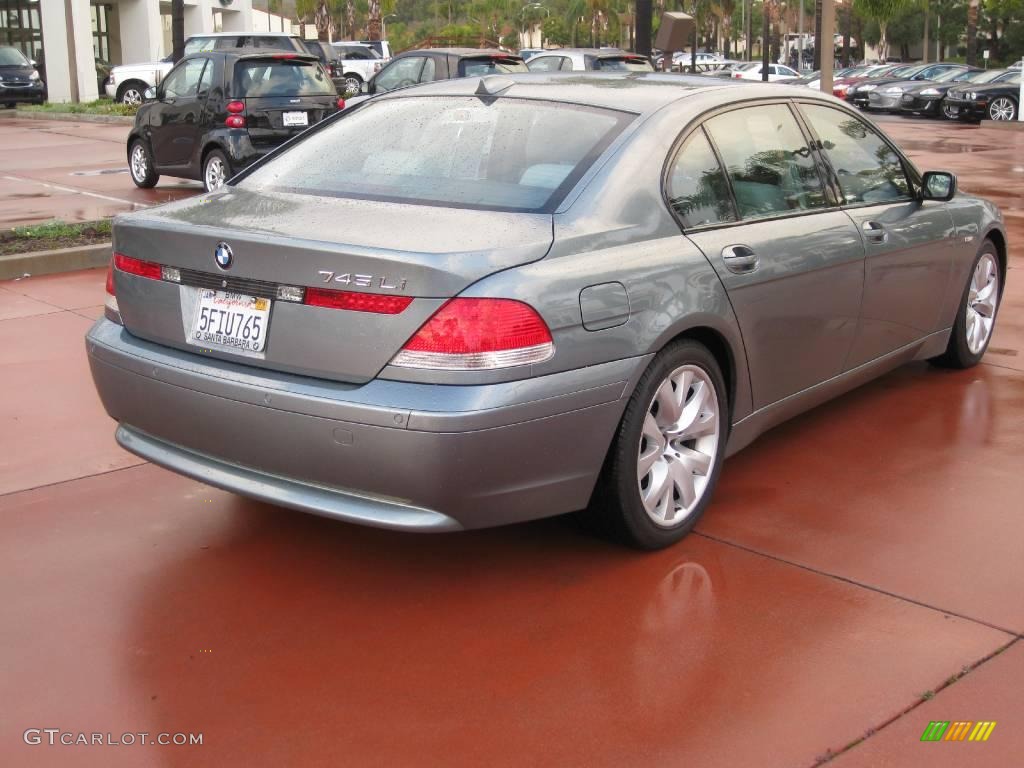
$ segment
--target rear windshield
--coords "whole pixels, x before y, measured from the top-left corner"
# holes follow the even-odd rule
[[[474,97],[406,97],[367,102],[295,143],[240,182],[240,187],[398,202],[509,211],[551,211],[634,116],[626,112],[512,98],[485,101]]]
[[[287,60],[259,60],[238,61],[235,66],[235,92],[238,96],[251,97],[312,96],[331,95],[336,94],[336,88],[330,78],[318,62]]]
[[[609,57],[597,59],[594,66],[596,70],[609,71],[625,71],[646,72],[653,71],[653,68],[649,61],[640,57]]]
[[[507,58],[498,58],[489,57],[483,58],[462,59],[459,63],[459,72],[461,77],[472,77],[492,74],[525,72],[529,71],[524,61],[518,58],[511,57]]]

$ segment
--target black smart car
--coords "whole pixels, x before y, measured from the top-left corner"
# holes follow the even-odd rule
[[[42,103],[45,98],[45,88],[37,70],[35,63],[30,61],[19,49],[8,46],[0,46],[0,104],[4,104],[7,108],[14,108],[17,103]]]
[[[220,187],[228,178],[284,142],[344,107],[331,79],[314,55],[270,52],[243,54],[208,52],[182,58],[157,87],[148,89],[128,138],[128,158],[130,174],[137,187],[153,187],[162,175],[202,180],[208,192]]]

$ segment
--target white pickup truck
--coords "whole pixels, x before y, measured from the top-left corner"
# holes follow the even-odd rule
[[[191,36],[185,41],[184,55],[208,51],[222,51],[263,49],[293,51],[300,53],[308,53],[301,39],[296,35],[277,33],[240,34],[230,33],[213,33]],[[174,65],[169,55],[161,61],[136,64],[114,66],[105,84],[106,94],[117,102],[140,106],[146,89],[159,83]]]

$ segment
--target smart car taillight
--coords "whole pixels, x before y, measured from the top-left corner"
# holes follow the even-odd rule
[[[113,257],[113,264],[117,269],[127,273],[151,279],[162,280],[162,269],[161,265],[127,256],[121,253],[114,252]]]
[[[244,116],[238,115],[229,115],[225,121],[225,126],[229,128],[244,128],[246,125],[246,120]]]
[[[443,305],[413,336],[391,362],[395,366],[444,370],[476,370],[502,368],[544,362],[554,355],[553,340],[546,324],[533,307],[517,300],[481,298],[455,298]]]
[[[229,102],[226,106],[226,110],[231,114],[242,114],[245,110],[245,106],[244,102],[237,100]]]
[[[344,98],[338,98],[336,103],[337,109],[342,110],[345,108],[345,102]]]
[[[225,108],[229,114],[225,121],[225,126],[229,128],[244,128],[246,125],[246,120],[244,116],[245,107],[245,103],[239,100],[229,101]]]

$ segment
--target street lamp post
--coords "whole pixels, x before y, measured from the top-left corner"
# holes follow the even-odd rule
[[[382,30],[381,31],[381,36],[383,40],[387,40],[386,27],[386,23],[389,18],[394,18],[399,19],[398,14],[392,13],[385,16],[381,19]]]

